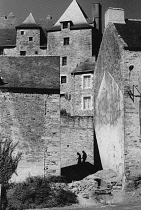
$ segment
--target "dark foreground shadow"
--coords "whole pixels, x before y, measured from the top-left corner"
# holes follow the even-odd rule
[[[84,163],[79,164],[81,165],[76,164],[78,165],[72,165],[67,167],[61,168],[61,175],[65,177],[67,181],[68,182],[77,181],[82,179],[91,174],[95,173],[97,171],[94,166],[95,165],[90,164],[92,163],[86,162]]]

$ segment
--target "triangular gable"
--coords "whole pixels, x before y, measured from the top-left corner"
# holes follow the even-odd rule
[[[26,24],[36,24],[36,23],[33,17],[32,13],[30,13],[28,17],[27,17],[23,23]]]
[[[67,9],[56,23],[54,26],[60,26],[60,22],[67,21],[72,21],[74,25],[77,24],[75,25],[80,24],[88,24],[86,18],[87,16],[86,15],[79,5],[76,0],[73,0],[72,2]]]

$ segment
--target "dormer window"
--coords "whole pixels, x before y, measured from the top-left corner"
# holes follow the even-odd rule
[[[63,29],[68,28],[68,22],[63,22]]]
[[[72,26],[72,21],[64,21],[59,23],[61,23],[61,29],[70,29],[71,24]]]
[[[29,37],[29,41],[33,41],[33,37]]]

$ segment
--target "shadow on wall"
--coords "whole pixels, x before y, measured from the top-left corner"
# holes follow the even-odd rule
[[[86,162],[87,155],[84,150],[83,152],[82,150],[83,155],[81,159],[81,155],[78,151],[77,154],[78,156],[77,161],[78,159],[78,164],[69,166],[67,167],[61,168],[61,175],[65,177],[67,181],[68,182],[77,181],[81,180],[87,176],[91,174],[93,174],[97,172],[98,171],[103,169],[102,166],[99,150],[96,137],[95,131],[93,128],[94,132],[94,165],[88,162]],[[84,159],[83,160],[83,161],[80,160]]]
[[[103,170],[103,169],[100,156],[99,150],[97,142],[96,134],[95,133],[95,129],[94,132],[94,165],[95,171]]]

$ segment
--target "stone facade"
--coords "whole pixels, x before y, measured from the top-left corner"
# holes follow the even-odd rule
[[[84,150],[87,154],[87,162],[94,164],[94,149],[93,104],[93,76],[95,60],[97,55],[101,39],[101,31],[97,29],[94,25],[93,21],[88,21],[86,16],[79,5],[76,0],[73,0],[70,9],[74,13],[65,12],[64,18],[71,17],[67,23],[69,27],[63,28],[63,22],[57,21],[57,30],[53,28],[56,25],[47,26],[45,21],[35,21],[31,13],[22,24],[13,15],[0,21],[0,30],[3,30],[7,37],[6,39],[0,34],[0,51],[1,55],[0,64],[1,67],[0,74],[2,85],[0,85],[0,127],[2,134],[2,138],[10,138],[15,142],[20,141],[17,150],[23,151],[22,161],[19,165],[18,170],[19,177],[13,177],[13,180],[23,180],[29,175],[60,175],[61,168],[67,166],[76,164],[77,151],[81,153]],[[81,64],[89,60],[92,64],[91,69],[85,69],[79,74],[72,75],[73,70]],[[89,88],[83,88],[84,75],[91,75],[91,84]],[[84,97],[90,97],[91,105],[84,110],[83,105]],[[12,36],[9,35],[11,30]]]
[[[122,179],[124,175],[127,180],[134,179],[140,176],[141,170],[141,158],[140,153],[141,143],[140,138],[141,132],[140,125],[141,127],[140,118],[140,94],[141,90],[140,85],[141,77],[140,73],[141,63],[140,59],[141,55],[139,48],[137,50],[134,46],[136,42],[132,43],[133,47],[130,49],[125,41],[127,34],[124,34],[125,36],[123,40],[117,29],[119,25],[109,23],[104,33],[103,38],[101,45],[94,76],[95,85],[94,88],[94,98],[95,110],[94,114],[95,122],[95,127],[96,135],[100,153],[103,168],[111,168],[118,173],[118,174]],[[121,25],[124,30],[127,25],[121,24]],[[134,27],[136,27],[135,22],[134,23]],[[129,45],[131,45],[131,41]]]
[[[72,90],[72,107],[71,111],[72,115],[81,116],[92,116],[93,114],[93,105],[94,107],[93,100],[93,94],[94,90],[93,88],[94,84],[93,79],[93,73],[89,72],[91,73],[79,74],[72,75],[72,85],[73,83]],[[91,108],[89,109],[85,109],[84,106],[84,98],[86,97],[90,97]],[[86,76],[90,76],[91,80],[90,78],[91,82],[90,87],[86,88],[84,88],[84,77]]]
[[[34,55],[39,53],[40,45],[40,29],[17,29],[17,36],[16,41],[17,51],[17,55],[20,55],[20,51],[25,51],[26,53],[26,55]],[[21,34],[22,33],[24,34]]]
[[[84,29],[76,30],[64,29],[60,31],[50,32],[48,32],[48,38],[47,36],[48,41],[47,46],[47,55],[55,55],[60,56],[60,76],[62,75],[66,75],[67,77],[67,81],[65,84],[61,84],[61,92],[64,93],[68,92],[70,95],[72,91],[71,77],[71,73],[76,67],[76,66],[80,64],[80,62],[84,61],[87,59],[92,57],[92,29]],[[62,66],[62,57],[67,57],[67,64]],[[65,36],[69,38],[69,45],[64,45],[64,40]]]
[[[31,175],[33,176],[38,175],[42,176],[48,174],[60,175],[60,116],[59,73],[59,57],[22,57],[13,57],[1,56],[1,70],[0,74],[3,78],[4,84],[0,86],[0,123],[1,137],[2,139],[6,138],[11,139],[14,143],[19,142],[17,150],[23,152],[22,159],[17,169],[18,177],[14,175],[13,180],[19,181],[24,180],[27,176]],[[52,77],[52,72],[54,72],[54,77]],[[29,69],[29,62],[30,64],[30,72]]]
[[[126,176],[129,180],[135,177],[139,177],[141,172],[141,152],[140,154],[141,146],[141,121],[140,108],[141,106],[140,99],[141,85],[140,87],[141,81],[141,76],[140,72],[141,64],[141,52],[134,52],[127,50],[128,51],[124,51],[122,58],[122,68],[124,79],[124,116],[125,114],[124,123],[125,129],[124,133],[125,137],[125,170]],[[131,90],[133,94],[134,93],[135,97],[134,97],[130,94],[129,90]],[[131,65],[133,65],[133,70],[129,70]],[[133,85],[138,87],[133,89]]]
[[[78,151],[81,155],[83,150],[85,151],[87,155],[87,159],[86,161],[92,164],[94,164],[94,143],[93,138],[94,140],[93,125],[93,117],[89,116],[90,117],[79,117],[65,116],[61,116],[61,168],[64,167],[77,164],[77,153]]]
[[[60,123],[59,101],[59,94],[51,95],[17,93],[3,92],[1,90],[0,97],[0,121],[1,137],[2,139],[7,138],[11,139],[14,143],[19,142],[17,149],[18,151],[22,151],[22,159],[19,164],[17,172],[19,176],[14,176],[13,180],[19,181],[24,180],[27,176],[31,175],[32,176],[39,175],[43,176],[45,172],[47,174],[51,173],[56,175],[60,174]],[[46,156],[46,152],[50,158],[49,161]],[[47,172],[43,171],[45,166],[46,171]]]

